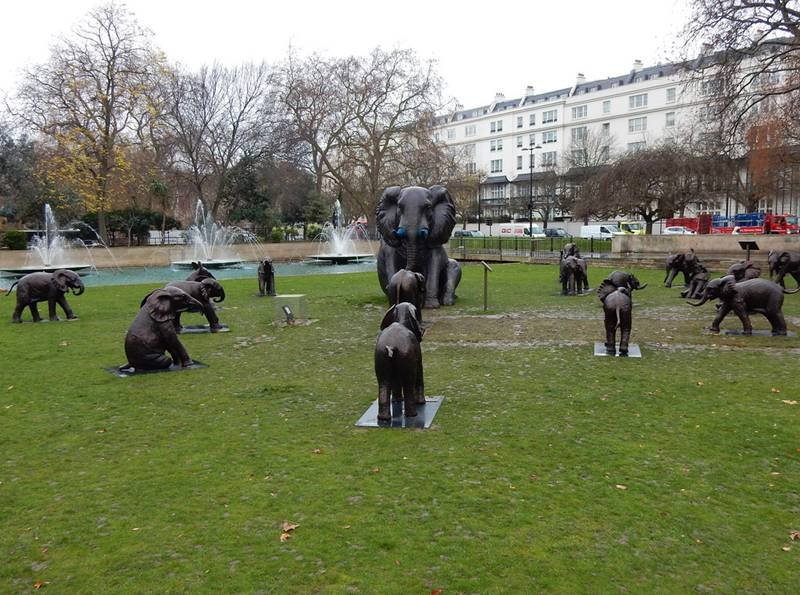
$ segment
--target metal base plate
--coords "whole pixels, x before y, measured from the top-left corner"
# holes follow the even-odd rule
[[[426,397],[426,401],[425,405],[417,405],[417,416],[406,418],[403,414],[403,410],[404,406],[402,401],[392,403],[392,417],[391,421],[378,420],[377,416],[378,412],[378,401],[376,398],[367,410],[356,423],[355,425],[359,427],[405,428],[424,429],[430,428],[433,420],[444,398],[443,396],[437,396],[433,397]]]
[[[621,356],[617,350],[616,357],[642,358],[641,350],[638,344],[630,343],[629,346],[629,351],[627,356]],[[613,357],[606,353],[606,348],[604,343],[598,341],[594,343],[594,356]]]
[[[596,290],[590,289],[586,290],[582,290],[574,295],[563,294],[559,291],[551,295],[561,297],[578,297],[590,295],[594,294]]]
[[[211,333],[209,325],[187,325],[182,327],[180,334],[192,334]],[[224,324],[220,324],[221,328],[216,332],[230,332],[228,325]]]
[[[742,329],[721,329],[721,334],[726,335],[745,336]],[[773,336],[771,330],[763,329],[754,329],[752,332],[752,336]],[[798,333],[791,331],[787,331],[786,337],[796,337]],[[783,335],[776,335],[777,338]]]
[[[168,368],[151,370],[147,369],[137,369],[133,367],[123,367],[121,366],[109,368],[105,368],[105,370],[120,378],[166,372],[175,372],[193,369],[207,368],[208,366],[196,360],[192,360],[192,364],[188,367],[184,367],[174,364]]]

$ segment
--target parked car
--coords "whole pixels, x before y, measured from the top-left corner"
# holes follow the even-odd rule
[[[566,238],[572,238],[572,235],[568,233],[562,228],[548,228],[544,229],[545,237]]]
[[[455,230],[452,235],[452,237],[457,238],[469,238],[484,237],[484,235],[481,231],[473,230],[465,230]]]
[[[622,235],[618,227],[613,224],[591,224],[581,226],[581,238],[609,239],[616,235]]]
[[[684,226],[671,226],[663,229],[662,231],[662,235],[695,235],[695,232],[688,228]]]

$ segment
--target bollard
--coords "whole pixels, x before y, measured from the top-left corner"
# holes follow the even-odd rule
[[[484,311],[487,311],[488,307],[488,273],[492,272],[492,268],[484,261],[481,261],[482,266],[483,264],[484,270]]]

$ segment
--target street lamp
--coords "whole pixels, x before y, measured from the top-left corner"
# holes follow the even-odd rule
[[[528,204],[529,216],[529,237],[533,239],[533,233],[532,229],[533,227],[532,221],[533,213],[533,181],[534,159],[534,151],[542,148],[541,146],[537,145],[531,140],[528,147],[521,149],[524,151],[529,151],[529,200]]]

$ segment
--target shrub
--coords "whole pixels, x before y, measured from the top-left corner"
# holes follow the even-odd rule
[[[27,246],[27,240],[26,235],[23,231],[17,230],[8,230],[3,237],[3,244],[11,250],[24,250]]]
[[[276,227],[272,229],[270,236],[271,242],[276,243],[280,243],[283,239],[284,233],[281,227]]]
[[[321,234],[323,229],[321,225],[315,223],[311,223],[307,225],[306,234],[306,239],[310,240],[314,240],[318,238]]]

